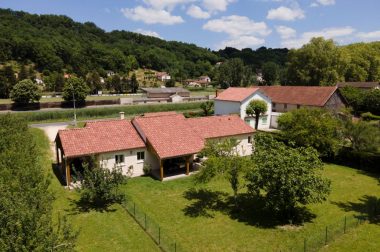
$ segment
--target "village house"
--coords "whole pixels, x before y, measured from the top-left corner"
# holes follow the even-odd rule
[[[157,79],[163,82],[171,79],[171,76],[166,72],[156,72],[155,75]]]
[[[141,88],[141,90],[145,93],[146,93],[147,98],[169,98],[174,95],[177,95],[183,97],[190,97],[190,91],[189,91],[186,89],[178,87],[174,87],[170,88],[162,87],[164,88]]]
[[[267,103],[268,111],[260,119],[258,129],[262,129],[277,128],[277,119],[282,113],[303,107],[318,108],[325,108],[334,111],[338,111],[344,107],[345,107],[345,101],[339,92],[336,86],[325,87],[313,86],[257,86],[246,88],[232,87],[227,89],[218,95],[215,99],[215,115],[220,115],[237,114],[249,125],[254,126],[255,118],[247,115],[245,111],[250,101],[256,99],[263,100]]]
[[[211,82],[211,78],[208,76],[201,76],[196,79],[188,79],[184,81],[186,86],[191,87],[207,87]]]
[[[105,168],[111,169],[116,166],[122,167],[123,173],[133,176],[142,176],[144,165],[152,168],[152,175],[163,181],[166,176],[184,174],[188,175],[197,167],[194,165],[196,156],[203,148],[207,140],[219,140],[227,138],[236,138],[239,142],[235,150],[241,155],[250,155],[252,151],[252,136],[254,129],[246,124],[237,115],[203,117],[199,118],[186,118],[181,114],[174,112],[162,112],[160,113],[147,113],[130,120],[125,120],[123,116],[117,120],[90,122],[86,123],[85,128],[60,130],[56,137],[56,154],[57,161],[66,180],[67,185],[70,185],[77,172],[81,170],[81,162],[92,155]]]

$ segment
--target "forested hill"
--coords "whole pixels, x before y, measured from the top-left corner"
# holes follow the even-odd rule
[[[0,63],[12,60],[24,63],[35,63],[37,70],[62,71],[73,72],[79,75],[84,75],[90,71],[95,70],[101,73],[107,70],[126,72],[134,67],[139,66],[161,71],[167,71],[178,78],[184,78],[197,76],[208,73],[216,62],[235,57],[239,57],[254,69],[261,67],[263,60],[271,60],[282,66],[286,60],[287,49],[273,49],[260,48],[257,52],[250,49],[238,50],[231,48],[216,52],[190,44],[172,41],[167,41],[157,38],[126,31],[118,31],[106,32],[92,23],[79,23],[66,16],[48,15],[37,15],[6,9],[0,9]]]

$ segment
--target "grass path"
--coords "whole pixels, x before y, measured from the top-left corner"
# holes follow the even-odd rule
[[[45,169],[52,177],[51,189],[54,193],[56,199],[53,204],[53,218],[57,218],[58,214],[62,215],[66,215],[69,221],[75,230],[79,230],[79,235],[76,249],[79,251],[160,251],[155,244],[144,232],[127,212],[118,205],[114,205],[106,212],[91,211],[87,212],[82,212],[76,209],[75,202],[79,197],[78,193],[74,191],[69,191],[64,189],[53,174],[51,165],[52,161],[52,156],[50,151],[49,142],[47,138],[42,130],[33,128],[31,130],[42,152],[41,159],[42,163],[45,164]]]

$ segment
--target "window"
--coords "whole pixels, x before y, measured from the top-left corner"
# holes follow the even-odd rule
[[[250,143],[251,145],[252,141],[252,137],[250,136],[248,136],[248,143]]]
[[[116,164],[119,164],[124,163],[124,155],[115,155],[115,160]]]
[[[287,109],[287,104],[284,104],[284,109]]]
[[[300,105],[298,103],[297,108],[298,109],[300,109]]]
[[[143,151],[141,152],[137,152],[137,160],[144,160],[145,158],[145,152]]]
[[[261,116],[262,124],[267,124],[267,116],[263,116],[262,118]]]
[[[272,103],[272,107],[275,108],[276,107],[276,103]]]

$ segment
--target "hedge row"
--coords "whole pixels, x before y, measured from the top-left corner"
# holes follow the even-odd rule
[[[118,117],[120,112],[124,112],[126,116],[131,116],[144,113],[151,112],[176,111],[199,110],[201,102],[189,102],[187,103],[181,103],[159,104],[137,105],[120,106],[114,107],[92,108],[87,108],[77,109],[76,113],[78,120],[83,119],[99,118],[110,117]],[[29,122],[54,121],[66,121],[73,120],[73,109],[63,109],[65,110],[49,111],[25,112],[20,112],[16,113],[16,115],[23,118]]]

